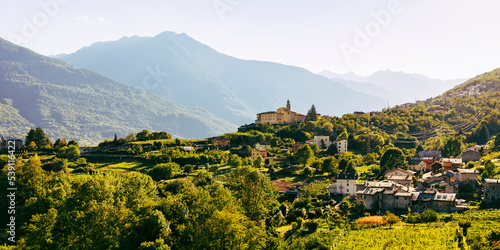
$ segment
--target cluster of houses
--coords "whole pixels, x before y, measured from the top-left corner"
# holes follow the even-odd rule
[[[461,158],[441,158],[440,151],[422,151],[418,160],[414,159],[414,166],[420,164],[421,168],[412,168],[416,171],[397,168],[387,172],[383,181],[367,181],[358,183],[358,175],[339,174],[332,178],[334,182],[328,185],[326,189],[332,197],[339,196],[350,196],[355,198],[357,202],[363,201],[367,209],[382,213],[386,211],[405,213],[410,209],[414,212],[421,212],[430,209],[440,212],[449,213],[465,209],[468,205],[465,200],[456,198],[460,188],[467,186],[467,190],[476,193],[483,193],[484,202],[488,204],[498,203],[500,198],[500,179],[483,179],[484,190],[478,187],[479,173],[476,169],[469,169],[463,168],[463,162]],[[301,194],[297,187],[292,187],[285,193],[292,197],[297,197]],[[443,168],[438,171],[430,171],[429,164],[440,162]]]
[[[474,84],[472,84],[466,87],[465,89],[457,91],[450,96],[444,96],[444,98],[454,97],[458,97],[460,98],[466,96],[474,96],[478,95],[482,92],[487,90],[485,85],[478,83]]]
[[[338,153],[343,154],[347,152],[348,146],[348,140],[339,140],[331,141],[329,136],[314,136],[314,138],[303,143],[295,143],[293,146],[293,153],[295,153],[298,149],[304,145],[309,144],[315,144],[321,149],[327,149],[330,145],[334,144],[337,149]],[[260,156],[264,159],[273,159],[272,157],[268,157],[268,152],[271,148],[271,142],[261,142],[254,145],[251,152],[250,157],[251,160],[254,160]],[[226,137],[217,137],[213,139],[213,145],[218,148],[225,147],[230,147],[230,139]],[[282,150],[287,150],[286,148]]]
[[[305,143],[295,143],[293,146],[293,151],[294,153],[301,147],[306,144],[314,144],[318,146],[318,148],[323,149],[328,149],[333,143],[337,149],[338,153],[343,154],[347,152],[348,148],[348,141],[344,139],[337,140],[333,141],[331,141],[329,136],[314,136],[314,138],[306,141]]]
[[[479,146],[481,145],[476,145],[469,148],[459,156],[456,158],[443,158],[440,151],[423,151],[419,152],[419,157],[410,159],[408,166],[408,169],[418,172],[423,171],[423,172],[428,171],[432,169],[432,165],[436,163],[440,163],[443,167],[443,171],[453,170],[457,170],[465,163],[473,161],[479,161],[481,157],[488,154],[488,145]]]

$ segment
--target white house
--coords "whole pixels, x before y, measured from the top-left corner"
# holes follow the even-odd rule
[[[319,148],[322,149],[322,142],[324,143],[325,147],[324,149],[326,149],[333,143],[330,140],[329,136],[314,136],[314,144],[318,145]]]
[[[330,184],[328,187],[330,193],[335,194],[347,195],[354,196],[356,193],[356,183],[358,179],[358,175],[341,174],[337,174],[335,177],[336,183],[335,185]]]

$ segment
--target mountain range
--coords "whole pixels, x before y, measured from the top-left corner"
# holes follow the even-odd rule
[[[283,106],[288,98],[291,102],[293,110],[304,114],[314,103],[319,113],[331,115],[340,115],[358,110],[363,111],[380,110],[384,105],[384,99],[351,89],[338,81],[332,81],[302,68],[267,62],[238,59],[218,52],[186,35],[169,32],[164,32],[154,37],[125,37],[117,41],[99,42],[68,55],[55,56],[77,67],[88,68],[131,86],[142,88],[161,97],[188,106],[199,106],[220,117],[234,124],[253,123],[256,113],[277,109]]]
[[[25,48],[13,44],[0,38],[0,135],[12,138],[24,138],[28,128],[42,126],[50,138],[54,140],[57,138],[76,139],[81,145],[94,144],[106,138],[111,140],[115,132],[120,136],[146,129],[154,131],[166,131],[178,137],[195,138],[204,138],[236,130],[235,125],[217,117],[202,108],[196,107],[187,107],[159,97],[142,90],[123,84],[101,74],[85,69],[80,69],[60,60],[43,56]]]
[[[337,82],[340,82],[351,88],[380,97],[387,101],[392,105],[413,102],[416,100],[425,100],[429,98],[443,94],[446,91],[466,81],[468,79],[453,79],[447,80],[433,79],[421,74],[413,74],[402,72],[395,72],[390,70],[378,71],[366,77],[360,76],[352,72],[344,74],[339,74],[326,70],[318,74]]]

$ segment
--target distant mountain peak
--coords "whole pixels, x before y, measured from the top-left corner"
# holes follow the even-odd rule
[[[353,89],[360,91],[374,91],[377,90],[365,84],[371,84],[379,88],[385,89],[388,92],[392,92],[395,94],[391,99],[391,104],[400,104],[417,100],[424,100],[439,95],[452,88],[458,84],[463,83],[467,79],[455,79],[447,80],[433,79],[422,74],[410,73],[387,69],[377,71],[366,77],[360,76],[352,72],[350,72],[343,74],[334,73],[327,70],[320,72],[319,74],[328,78],[336,80],[351,81],[345,85],[349,86],[364,87],[361,89]],[[378,93],[383,95],[383,97],[389,97],[379,92]]]

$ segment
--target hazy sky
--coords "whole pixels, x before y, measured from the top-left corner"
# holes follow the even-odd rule
[[[377,70],[388,69],[422,74],[441,79],[469,77],[500,67],[500,34],[498,30],[500,1],[490,0],[461,1],[457,0],[400,0],[342,0],[155,0],[2,0],[0,4],[0,36],[44,55],[72,52],[98,41],[116,40],[124,36],[154,36],[163,31],[185,33],[221,52],[238,58],[270,61],[303,67],[315,73],[326,69],[339,73],[351,71],[361,75],[367,75]]]

